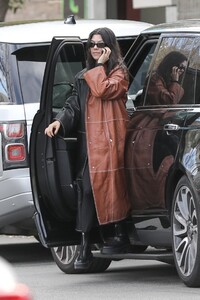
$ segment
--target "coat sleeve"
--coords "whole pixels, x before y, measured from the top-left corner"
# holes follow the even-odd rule
[[[80,113],[80,108],[78,95],[77,90],[74,86],[74,88],[72,94],[66,101],[64,106],[60,112],[58,113],[54,119],[60,121],[62,128],[64,137],[65,136],[66,136],[71,132],[76,129],[77,124],[79,119]]]
[[[180,101],[184,94],[184,91],[180,84],[176,82],[171,82],[167,89],[164,82],[161,78],[152,77],[151,81],[148,88],[147,97],[149,97],[149,101],[147,101],[151,104],[161,105],[176,104]]]
[[[123,69],[121,68],[117,68],[110,72],[111,73],[107,76],[106,74],[103,66],[98,66],[84,73],[84,77],[90,89],[91,94],[94,96],[103,100],[114,100],[121,99],[126,93],[128,89],[128,81],[125,77],[125,74]]]

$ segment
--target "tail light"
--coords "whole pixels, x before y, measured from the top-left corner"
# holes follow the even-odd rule
[[[0,132],[2,135],[2,150],[3,168],[4,170],[9,169],[23,167],[27,167],[28,165],[28,157],[26,131],[26,127],[24,122],[20,122],[16,123],[12,122],[7,122],[9,123],[0,123]]]
[[[22,138],[24,135],[24,124],[22,123],[7,123],[9,124],[4,124],[5,132],[4,130],[5,134],[5,135],[7,139],[18,138]]]

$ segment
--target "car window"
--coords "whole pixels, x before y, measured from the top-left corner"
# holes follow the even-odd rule
[[[7,83],[7,79],[8,71],[7,73],[8,65],[7,67],[8,62],[7,51],[6,45],[2,43],[0,43],[0,103],[2,103],[9,102],[11,97],[9,95],[9,91]]]
[[[17,61],[19,78],[20,82],[23,99],[24,103],[30,103],[39,102],[40,100],[41,89],[44,72],[47,56],[49,48],[49,45],[36,45],[34,46],[29,46],[23,47],[12,53],[12,54],[16,56]]]
[[[124,37],[122,38],[117,38],[120,48],[122,56],[124,57],[132,45],[135,40],[135,38],[133,37]]]
[[[200,104],[200,37],[196,37],[193,44],[193,48],[191,51],[191,55],[189,59],[188,67],[184,84],[184,89],[185,93],[183,98],[181,102],[182,103],[191,104],[193,99],[193,103],[198,104]]]
[[[198,81],[199,81],[199,68],[198,64],[199,58],[199,38],[189,36],[183,37],[163,37],[162,39],[155,59],[153,60],[146,78],[144,92],[143,96],[145,100],[145,105],[189,105],[197,103],[199,101],[200,93]]]
[[[151,41],[153,42],[148,42],[144,45],[143,46],[138,54],[137,53],[137,58],[134,62],[134,64],[130,65],[129,68],[130,84],[128,92],[128,100],[126,105],[128,109],[129,108],[130,108],[142,105],[141,100],[141,96],[145,82],[146,77],[153,55],[156,45],[156,41]]]
[[[83,62],[83,54],[82,44],[76,45],[76,46],[72,44],[66,44],[61,50],[57,59],[55,70],[54,82],[53,87],[53,93],[52,106],[54,111],[57,111],[57,109],[61,109],[63,107],[66,100],[71,94],[73,88],[74,78],[77,73],[83,69],[83,64],[86,62]]]

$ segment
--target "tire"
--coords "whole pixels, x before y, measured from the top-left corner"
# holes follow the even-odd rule
[[[173,200],[171,216],[172,238],[172,245],[174,260],[175,265],[179,276],[186,286],[191,287],[200,287],[200,204],[199,200],[194,191],[189,181],[186,176],[183,176],[178,183],[175,190]]]
[[[93,258],[93,262],[87,270],[78,270],[74,269],[74,263],[78,255],[79,251],[79,246],[75,245],[71,245],[73,246],[63,246],[51,248],[51,252],[54,260],[57,265],[64,273],[69,274],[93,273],[98,273],[103,272],[109,267],[111,263],[111,259],[101,258]]]

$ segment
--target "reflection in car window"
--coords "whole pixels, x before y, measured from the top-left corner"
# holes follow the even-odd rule
[[[182,86],[182,81],[185,75],[186,70],[187,66],[187,57],[178,51],[171,51],[162,59],[157,68],[152,73],[148,85],[148,89],[146,103],[152,105],[163,105],[176,104],[180,102],[184,94],[184,90]]]
[[[161,41],[157,55],[155,60],[153,61],[146,79],[145,86],[145,92],[144,96],[146,105],[165,105],[190,104],[195,104],[196,90],[196,84],[197,70],[195,61],[198,61],[196,56],[197,44],[195,37],[165,37]]]

